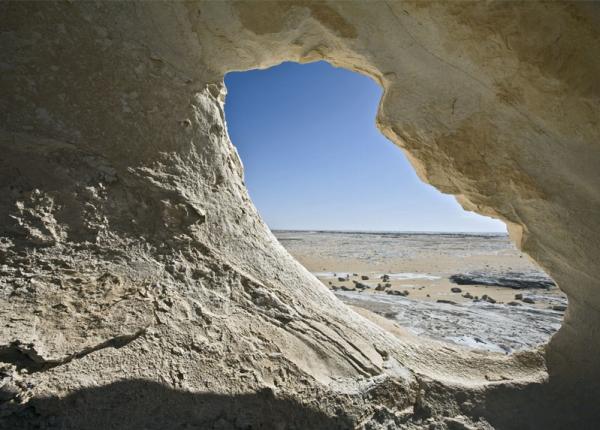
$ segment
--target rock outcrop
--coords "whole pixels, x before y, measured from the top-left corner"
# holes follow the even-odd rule
[[[0,116],[0,360],[2,364],[0,428],[16,428],[202,428],[374,428],[472,425],[484,428],[548,428],[593,423],[600,376],[600,267],[596,264],[600,251],[600,146],[600,10],[595,3],[519,3],[333,2],[286,2],[56,3],[3,2],[0,6]],[[272,66],[286,60],[305,62],[321,59],[369,75],[385,89],[377,120],[382,132],[406,152],[420,177],[444,192],[454,194],[465,208],[506,220],[514,241],[546,270],[570,299],[563,325],[545,350],[504,356],[466,351],[411,337],[383,319],[350,310],[286,253],[261,221],[245,190],[241,163],[228,137],[223,110],[225,72]]]
[[[538,272],[491,272],[487,273],[482,271],[474,271],[472,272],[462,273],[451,275],[449,278],[451,282],[461,285],[481,285],[505,287],[515,289],[533,288],[548,289],[556,286],[549,277],[542,273]]]

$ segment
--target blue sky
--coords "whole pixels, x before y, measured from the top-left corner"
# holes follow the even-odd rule
[[[245,168],[245,180],[251,196],[263,218],[272,229],[395,231],[424,231],[503,232],[507,230],[502,222],[464,211],[453,198],[420,181],[401,150],[381,135],[375,124],[376,109],[383,90],[368,77],[321,62],[307,64],[285,63],[269,69],[227,73],[225,80],[228,91],[225,108],[230,138],[237,148]]]

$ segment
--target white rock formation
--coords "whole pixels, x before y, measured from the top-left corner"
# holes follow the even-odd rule
[[[597,417],[593,400],[600,384],[600,265],[600,193],[600,9],[593,3],[290,2],[90,3],[1,3],[0,8],[0,154],[0,359],[4,364],[0,393],[0,428],[169,428],[381,428],[396,427],[563,428],[569,424],[592,425]],[[385,90],[377,120],[381,131],[405,151],[422,179],[457,197],[464,207],[505,220],[517,245],[535,259],[570,297],[564,325],[545,350],[509,356],[469,352],[411,338],[373,315],[361,316],[347,308],[286,253],[259,218],[244,187],[240,160],[228,137],[223,112],[223,76],[227,71],[269,67],[286,60],[305,62],[321,59],[372,76]]]

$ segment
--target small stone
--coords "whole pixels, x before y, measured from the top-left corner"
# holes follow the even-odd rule
[[[471,299],[473,299],[473,296],[468,292],[467,292],[461,296],[464,298]]]
[[[562,312],[566,311],[567,307],[566,305],[554,305],[553,307],[552,305],[552,310]]]
[[[401,296],[406,296],[409,294],[408,291],[404,290],[406,291],[389,290],[388,292],[387,290],[387,294]]]
[[[467,423],[464,417],[460,416],[458,416],[453,418],[449,418],[449,417],[444,419],[444,422],[449,430],[476,430],[476,428]]]
[[[461,293],[462,291],[463,290],[457,287],[452,287],[451,290],[452,293]]]
[[[521,304],[520,303],[515,301],[510,301],[512,302],[508,302],[507,305],[510,306],[521,306]]]
[[[183,348],[176,346],[178,347],[173,347],[171,351],[172,351],[172,353],[178,356],[182,356],[183,355],[185,351],[184,352]]]
[[[522,300],[523,298],[523,294],[516,294],[515,296],[515,300]]]
[[[439,303],[448,304],[457,305],[457,303],[453,301],[449,300],[441,299],[439,299],[435,302]]]
[[[494,304],[496,303],[496,300],[486,294],[487,295],[484,295],[480,298],[484,301],[488,301],[486,302]]]
[[[521,300],[525,303],[531,304],[535,304],[535,302],[532,298],[528,297],[525,297]]]
[[[361,280],[369,280],[369,277],[365,275],[362,275],[361,278]]]

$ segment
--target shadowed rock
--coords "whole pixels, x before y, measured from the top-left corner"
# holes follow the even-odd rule
[[[210,393],[194,393],[174,389],[155,382],[135,379],[118,382],[104,386],[77,390],[64,397],[35,398],[24,407],[15,406],[0,419],[0,428],[30,430],[43,428],[71,430],[91,430],[102,429],[125,430],[157,430],[181,428],[198,429],[299,429],[351,429],[354,423],[340,409],[335,416],[329,416],[314,407],[300,404],[292,399],[275,397],[272,391],[267,389],[257,393],[231,395]]]

